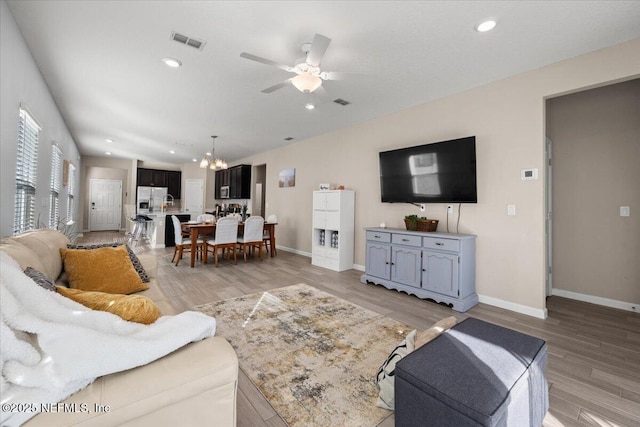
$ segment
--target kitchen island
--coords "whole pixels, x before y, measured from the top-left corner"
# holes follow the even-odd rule
[[[200,213],[194,213],[182,211],[173,211],[169,210],[165,212],[153,212],[146,215],[153,220],[147,224],[147,237],[151,248],[165,248],[169,243],[169,246],[174,246],[174,241],[172,238],[167,240],[167,229],[173,231],[173,226],[171,223],[171,216],[174,215],[178,216],[181,221],[195,220]]]

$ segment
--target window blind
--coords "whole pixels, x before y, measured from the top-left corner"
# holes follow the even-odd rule
[[[68,172],[67,197],[67,216],[69,220],[75,220],[74,215],[74,207],[75,185],[75,166],[69,163]]]
[[[51,174],[50,187],[51,185],[50,202],[49,228],[56,229],[60,218],[59,199],[62,177],[62,152],[56,143],[52,143],[52,155]]]
[[[19,111],[16,177],[15,211],[14,222],[14,234],[18,234],[33,229],[35,225],[35,201],[37,170],[38,139],[41,128],[28,112],[21,107]]]

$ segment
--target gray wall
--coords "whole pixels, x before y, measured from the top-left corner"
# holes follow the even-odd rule
[[[640,304],[640,79],[629,81],[547,100],[547,133],[553,142],[552,204],[553,208],[553,288],[557,289],[630,303]],[[620,217],[619,206],[630,206],[631,217]]]
[[[56,142],[63,150],[63,159],[68,160],[76,167],[76,207],[78,206],[80,174],[81,169],[79,151],[66,126],[51,95],[46,83],[40,73],[5,1],[0,1],[0,164],[2,174],[0,185],[0,237],[13,235],[15,183],[17,150],[17,131],[19,108],[21,104],[26,105],[33,116],[42,126],[39,139],[36,203],[36,218],[39,213],[41,222],[48,223],[51,164],[52,141]],[[62,189],[60,204],[60,213],[62,218],[67,217],[66,206],[66,188]],[[77,211],[73,217],[78,218]]]

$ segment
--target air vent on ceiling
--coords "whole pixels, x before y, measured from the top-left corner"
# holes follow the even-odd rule
[[[294,139],[293,137],[287,137],[283,139],[286,141],[290,141]]]
[[[341,105],[345,106],[350,104],[350,102],[340,98],[338,98],[333,101],[333,102]]]
[[[199,39],[194,38],[175,32],[171,32],[171,39],[175,41],[185,45],[190,46],[199,50],[203,50],[206,43],[206,41]]]

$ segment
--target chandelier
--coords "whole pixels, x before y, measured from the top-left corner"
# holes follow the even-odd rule
[[[227,162],[220,158],[215,158],[215,141],[218,136],[211,136],[212,140],[213,138],[211,152],[206,152],[200,163],[200,168],[208,168],[213,170],[220,169],[227,169]]]

